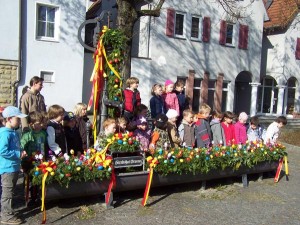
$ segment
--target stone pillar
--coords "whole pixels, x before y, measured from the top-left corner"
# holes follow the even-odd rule
[[[250,83],[250,84],[252,88],[251,93],[250,114],[251,117],[255,115],[256,115],[257,111],[257,99],[258,87],[260,84],[261,83],[257,83],[253,82],[254,83]]]
[[[194,70],[189,70],[189,74],[187,79],[186,82],[186,87],[185,92],[187,100],[188,98],[189,104],[189,108],[192,109],[193,99],[193,90],[194,86],[195,72]]]
[[[13,105],[17,104],[16,103],[16,96],[13,87],[12,87],[15,82],[17,78],[18,63],[16,61],[4,60],[0,60],[0,106]]]
[[[223,110],[221,110],[222,108],[222,98],[223,82],[224,75],[223,73],[219,73],[217,77],[217,80],[215,85],[214,102],[214,109],[220,112]]]
[[[200,103],[207,103],[208,101],[208,90],[209,76],[209,72],[205,71],[204,74],[203,79],[201,83],[200,99]],[[200,105],[199,106],[200,108]]]
[[[278,89],[278,96],[277,109],[277,113],[278,115],[282,115],[283,114],[284,98],[284,94],[286,86],[282,85],[277,85]]]

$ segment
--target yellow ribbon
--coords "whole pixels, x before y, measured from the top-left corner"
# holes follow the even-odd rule
[[[43,213],[43,219],[42,223],[43,225],[46,221],[46,216],[45,201],[45,189],[46,183],[45,183],[49,172],[47,172],[43,175],[42,182],[42,199],[41,210]]]
[[[284,156],[285,170],[285,174],[288,175],[289,175],[288,166],[288,161],[287,156]]]

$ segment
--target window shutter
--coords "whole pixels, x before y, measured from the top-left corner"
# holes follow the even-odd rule
[[[166,35],[170,37],[173,37],[174,35],[174,30],[175,14],[175,10],[173,9],[167,9],[167,16],[166,31]]]
[[[226,21],[222,20],[221,19],[220,26],[220,35],[219,44],[221,45],[225,45],[226,43]]]
[[[300,38],[297,38],[296,47],[295,56],[297,60],[300,60]]]
[[[244,50],[248,49],[248,37],[249,27],[247,25],[243,25],[241,24],[239,28],[239,40],[238,47],[241,49],[246,49]]]
[[[211,22],[210,17],[204,17],[203,22],[203,28],[202,41],[205,42],[209,42],[210,40],[211,26]]]

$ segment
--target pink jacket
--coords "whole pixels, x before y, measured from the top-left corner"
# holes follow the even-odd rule
[[[178,115],[180,115],[179,104],[178,99],[176,94],[172,92],[168,92],[170,93],[164,93],[162,96],[164,100],[164,106],[165,104],[166,113],[169,109],[173,109],[177,111]]]
[[[239,144],[239,143],[244,144],[246,143],[247,139],[247,130],[246,126],[238,121],[234,126],[235,130],[236,143]]]

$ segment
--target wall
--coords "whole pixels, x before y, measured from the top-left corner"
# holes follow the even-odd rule
[[[22,25],[24,29],[23,49],[23,65],[22,76],[18,92],[21,93],[22,88],[29,83],[32,76],[40,76],[40,71],[53,71],[55,76],[55,83],[44,83],[44,87],[41,93],[44,95],[47,106],[54,104],[60,104],[67,110],[72,110],[75,104],[82,101],[83,66],[84,53],[83,48],[79,43],[77,36],[78,27],[85,19],[85,0],[75,0],[71,1],[55,0],[42,1],[28,0],[24,6],[24,16]],[[59,20],[59,32],[57,41],[40,41],[36,39],[36,3],[43,3],[58,6],[60,11]]]
[[[12,87],[17,78],[17,74],[18,62],[9,60],[9,61],[0,60],[0,106],[13,105],[15,101],[15,97]]]

